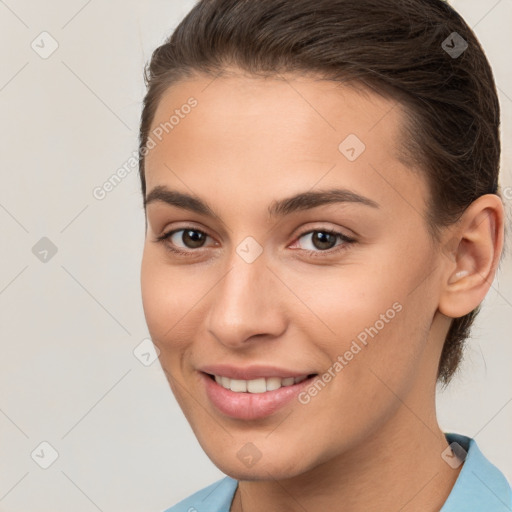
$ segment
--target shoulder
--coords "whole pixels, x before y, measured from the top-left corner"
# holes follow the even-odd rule
[[[170,508],[163,512],[229,512],[233,497],[238,484],[238,481],[227,476],[200,490],[191,495]]]
[[[440,512],[461,512],[469,510],[476,512],[503,512],[512,510],[512,491],[509,483],[503,473],[484,456],[474,439],[458,434],[444,434],[456,454],[458,452],[465,455],[461,471],[453,488],[448,498]]]

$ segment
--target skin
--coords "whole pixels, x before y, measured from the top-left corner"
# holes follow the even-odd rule
[[[230,511],[245,511],[337,510],[350,511],[439,511],[460,472],[446,464],[440,455],[448,446],[435,414],[435,387],[440,352],[452,318],[466,314],[482,301],[494,277],[503,243],[503,206],[498,196],[484,195],[468,208],[459,222],[444,230],[439,244],[432,241],[425,222],[428,188],[421,170],[409,168],[396,157],[404,115],[399,105],[368,90],[297,76],[254,78],[237,71],[215,79],[200,75],[169,87],[159,104],[151,129],[163,122],[192,95],[199,105],[157,144],[146,157],[147,193],[160,186],[201,197],[217,215],[212,218],[157,201],[147,204],[147,229],[141,276],[144,311],[151,336],[160,353],[160,361],[175,396],[204,451],[221,471],[240,481]],[[269,364],[320,375],[350,348],[352,341],[398,301],[403,309],[306,405],[295,401],[262,420],[243,421],[224,416],[208,400],[196,368],[209,363]],[[346,188],[379,204],[377,208],[355,203],[334,203],[272,219],[268,215],[269,204],[299,192]],[[314,245],[311,231],[334,230],[357,239],[352,245],[335,238],[329,256],[320,244]],[[349,161],[337,148],[348,134],[356,134],[367,148],[354,162]],[[246,263],[235,250],[248,235],[254,238],[264,251],[253,263]],[[162,243],[154,240],[164,232],[195,228],[207,234],[202,246],[192,245],[182,232]],[[249,469],[236,454],[249,441],[257,447],[262,457]],[[167,249],[172,243],[192,256],[179,256]],[[318,258],[307,254],[307,249],[316,251]]]

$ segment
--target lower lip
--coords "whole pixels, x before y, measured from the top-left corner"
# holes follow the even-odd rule
[[[289,386],[285,386],[275,390],[262,393],[234,392],[221,386],[207,374],[203,372],[199,372],[206,388],[206,393],[209,399],[220,412],[230,417],[245,420],[251,420],[263,418],[270,415],[290,402],[306,387],[310,385],[315,376],[306,379],[299,383]]]

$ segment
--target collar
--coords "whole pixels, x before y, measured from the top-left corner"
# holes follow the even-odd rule
[[[456,433],[445,433],[446,439],[456,454],[466,454],[461,470],[453,488],[440,512],[465,512],[469,510],[476,512],[512,512],[512,494],[510,486],[504,475],[483,455],[474,439]]]

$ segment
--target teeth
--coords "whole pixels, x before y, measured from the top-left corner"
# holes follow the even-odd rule
[[[231,379],[230,380],[230,389],[235,392],[245,392],[247,391],[247,387],[248,381],[243,380]]]
[[[271,391],[276,390],[282,387],[289,386],[304,381],[307,377],[307,375],[296,377],[282,378],[276,377],[260,378],[251,380],[231,379],[227,377],[214,375],[215,380],[218,384],[226,389],[236,392],[263,393],[267,391]]]
[[[263,393],[267,391],[266,386],[266,379],[264,378],[259,378],[253,380],[245,381],[243,382],[247,382],[247,391],[251,393]]]
[[[266,379],[266,387],[267,391],[270,391],[279,389],[282,385],[282,379],[278,377],[271,377]]]

